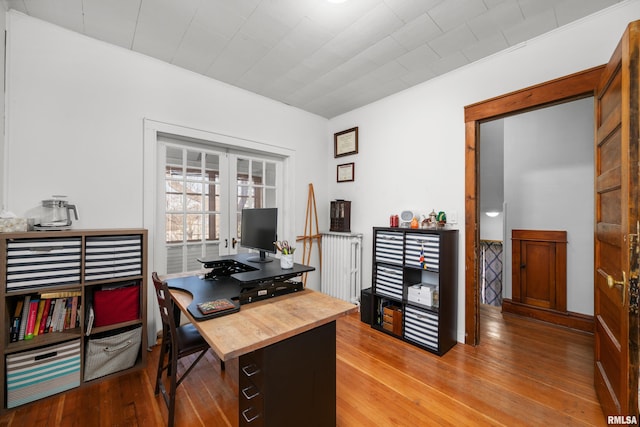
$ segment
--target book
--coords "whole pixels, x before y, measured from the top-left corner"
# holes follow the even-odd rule
[[[94,321],[95,316],[94,311],[92,305],[89,306],[89,307],[87,319],[86,336],[89,336],[91,332]]]
[[[25,331],[25,340],[33,339],[34,335],[34,331],[39,303],[40,299],[32,299],[29,304],[29,310],[27,319],[27,323]]]
[[[18,340],[24,340],[26,327],[28,316],[30,305],[30,300],[31,296],[27,294],[24,298],[20,326]]]
[[[65,297],[79,296],[81,295],[81,291],[60,291],[58,292],[53,292],[43,293],[41,294],[41,298],[48,299],[67,298]]]
[[[196,305],[202,314],[206,315],[218,312],[235,308],[235,305],[228,299],[218,299],[210,301],[203,302]]]
[[[53,315],[53,313],[55,310],[56,299],[51,299],[51,300],[45,325],[45,333],[47,333],[52,332],[51,323]]]
[[[11,319],[10,334],[10,342],[14,342],[18,341],[19,336],[20,324],[23,308],[24,300],[20,299],[16,302],[16,306],[14,312],[14,313]]]
[[[44,305],[42,313],[40,322],[39,323],[38,335],[41,335],[45,333],[46,327],[46,323],[52,299],[46,299]]]
[[[73,297],[68,297],[67,299],[66,297],[66,302],[65,315],[63,321],[63,329],[66,330],[70,328],[71,322],[72,300]]]
[[[52,315],[52,318],[50,328],[50,332],[56,332],[60,331],[59,326],[58,328],[59,323],[60,313],[62,309],[64,299],[62,298],[56,298],[55,309]]]
[[[34,327],[33,335],[36,336],[39,334],[40,329],[40,325],[42,318],[46,301],[46,300],[41,298],[39,301],[37,314],[36,317],[36,321]]]
[[[71,299],[72,299],[71,304],[71,314],[69,327],[71,328],[75,328],[76,326],[76,322],[78,306],[78,296],[72,296]]]

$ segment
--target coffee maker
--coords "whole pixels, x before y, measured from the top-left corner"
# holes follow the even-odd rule
[[[42,214],[40,219],[40,223],[34,226],[34,230],[66,230],[71,228],[72,221],[71,216],[71,212],[72,210],[76,220],[78,220],[78,213],[75,205],[69,204],[64,198],[67,196],[55,195],[51,199],[43,200],[42,203]]]

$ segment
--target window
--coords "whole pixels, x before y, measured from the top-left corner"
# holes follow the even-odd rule
[[[165,251],[166,271],[172,273],[199,269],[202,264],[197,260],[249,251],[240,247],[241,214],[243,208],[278,207],[278,176],[283,161],[262,156],[233,152],[171,139],[162,138],[163,193],[158,205],[162,210],[164,229],[163,251]]]

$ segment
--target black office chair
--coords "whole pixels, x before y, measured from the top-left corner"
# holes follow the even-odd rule
[[[210,347],[194,326],[190,323],[180,326],[176,326],[177,321],[175,315],[173,302],[171,299],[167,283],[159,279],[157,273],[153,272],[152,277],[160,310],[163,327],[155,390],[155,396],[161,391],[168,410],[168,427],[174,426],[175,399],[176,389],[200,360]],[[200,352],[196,359],[179,378],[177,372],[177,363],[179,359],[198,352]],[[170,389],[168,393],[162,380],[164,370],[170,378]],[[168,354],[168,360],[165,366],[164,359]]]

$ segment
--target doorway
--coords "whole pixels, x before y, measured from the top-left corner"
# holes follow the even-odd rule
[[[532,110],[594,95],[594,90],[604,67],[597,67],[585,71],[465,107],[466,150],[465,213],[465,344],[478,345],[480,324],[479,311],[480,291],[480,257],[476,249],[480,247],[480,242],[479,155],[480,123],[501,118],[513,114]]]
[[[593,186],[594,157],[593,146],[593,97],[586,97],[480,123],[480,180],[479,205],[481,289],[480,302],[501,307],[503,312],[510,312],[553,323],[589,331],[593,331],[593,207],[594,203]],[[563,235],[563,252],[558,242],[545,241]],[[528,237],[520,241],[523,251],[513,240],[517,235]],[[549,266],[555,266],[554,272],[547,271]],[[545,248],[545,252],[540,252],[535,248]],[[521,256],[521,262],[517,262],[516,255]]]

